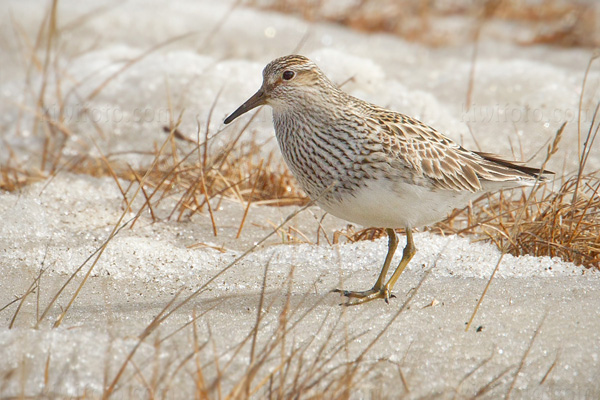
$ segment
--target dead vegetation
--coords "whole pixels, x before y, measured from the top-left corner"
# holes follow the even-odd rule
[[[527,2],[512,0],[488,0],[481,2],[459,2],[404,0],[400,1],[386,0],[347,2],[343,4],[330,0],[246,0],[249,5],[279,12],[299,15],[308,21],[325,21],[342,24],[357,30],[369,32],[384,32],[400,36],[408,40],[438,46],[469,42],[477,35],[478,28],[483,21],[503,20],[511,23],[516,27],[522,27],[528,32],[527,39],[514,38],[519,44],[545,44],[561,46],[575,46],[596,47],[600,43],[596,30],[596,18],[592,6],[586,2],[558,0],[546,0],[535,2]],[[461,29],[457,30],[455,25],[443,23],[457,18],[462,20]]]
[[[159,214],[153,210],[166,199],[176,199],[176,204],[166,218],[179,221],[201,211],[213,214],[213,206],[225,196],[236,198],[245,205],[247,213],[251,204],[279,206],[307,204],[308,200],[296,187],[293,178],[278,156],[270,155],[265,159],[258,144],[240,140],[247,132],[251,121],[241,128],[227,145],[217,151],[208,151],[210,143],[222,132],[211,133],[207,127],[199,127],[197,132],[180,132],[178,118],[171,109],[171,125],[163,127],[168,145],[152,154],[154,161],[150,168],[133,170],[116,155],[109,154],[93,157],[84,149],[77,155],[65,155],[65,141],[74,135],[61,112],[54,116],[46,113],[45,94],[50,88],[61,88],[57,51],[59,30],[55,24],[56,0],[48,12],[49,17],[42,25],[36,41],[23,37],[23,42],[35,42],[34,46],[24,59],[30,60],[28,80],[36,73],[41,76],[41,88],[31,91],[38,108],[34,112],[32,131],[45,136],[42,152],[31,156],[40,160],[38,168],[19,159],[8,149],[10,156],[0,167],[0,190],[15,191],[30,183],[64,172],[113,177],[122,192],[126,210],[131,208],[131,189],[143,181],[142,191],[145,201],[137,216],[146,211],[156,220]],[[584,174],[584,167],[598,130],[597,117],[588,130],[581,158],[582,167],[577,175],[569,178],[555,191],[546,189],[530,200],[525,194],[517,197],[502,194],[482,197],[465,210],[457,211],[430,229],[443,234],[473,234],[486,238],[514,255],[554,256],[588,267],[598,267],[600,258],[599,243],[600,226],[598,189],[600,182],[595,174]],[[577,2],[572,5],[548,1],[536,9],[520,8],[508,1],[488,3],[488,13],[507,18],[519,18],[533,20],[555,19],[566,12],[565,7],[580,7]],[[334,233],[331,243],[345,236],[350,241],[378,238],[384,233],[377,229]],[[279,4],[288,11],[298,6],[306,11],[325,4],[289,1]],[[136,62],[174,39],[170,39],[135,58]],[[355,7],[375,7],[369,2],[359,2]],[[107,136],[96,124],[98,138]],[[103,83],[91,93],[98,94],[107,82]],[[408,9],[417,7],[417,3],[408,2]],[[64,104],[64,99],[58,98],[59,104]],[[468,15],[470,10],[460,10]],[[240,222],[241,233],[244,221]]]
[[[176,204],[166,218],[180,221],[200,212],[212,213],[224,196],[236,198],[244,204],[247,212],[251,204],[278,206],[307,204],[308,200],[296,186],[290,173],[275,157],[261,158],[260,149],[251,144],[237,146],[237,140],[217,153],[204,154],[201,146],[190,147],[186,140],[172,139],[173,144],[165,154],[155,153],[156,162],[154,168],[147,170],[136,170],[108,157],[100,159],[83,156],[52,168],[55,172],[18,168],[10,164],[2,166],[2,189],[12,191],[26,184],[61,171],[67,171],[98,176],[112,176],[116,182],[131,182],[125,186],[120,183],[126,208],[131,208],[131,183],[140,183],[143,176],[147,175],[143,188],[144,204],[137,212],[138,217],[145,210],[157,221],[159,213],[154,211],[166,199],[176,199]],[[564,260],[588,267],[600,267],[600,181],[594,173],[570,177],[555,191],[545,188],[531,201],[524,191],[519,197],[504,193],[482,196],[465,209],[455,211],[445,220],[428,229],[443,234],[477,235],[493,242],[501,249],[507,248],[509,254],[559,257]],[[331,242],[336,243],[343,237],[348,241],[373,240],[386,235],[382,229],[372,228],[356,231],[350,227],[347,231],[334,233]],[[244,134],[243,128],[237,138]]]
[[[33,166],[11,154],[0,166],[0,190],[16,191],[33,182],[51,178],[56,174],[67,172],[112,177],[121,190],[125,210],[133,209],[133,200],[137,194],[144,199],[143,205],[134,211],[139,215],[146,210],[154,219],[182,220],[200,212],[213,214],[224,196],[236,198],[249,210],[251,204],[278,205],[308,205],[308,199],[297,189],[289,172],[274,156],[264,157],[258,144],[240,144],[239,139],[246,133],[247,125],[241,129],[227,146],[216,152],[208,152],[210,139],[215,137],[206,128],[194,133],[179,131],[176,119],[165,130],[165,143],[152,154],[154,160],[148,168],[133,169],[112,154],[93,157],[85,152],[75,155],[65,154],[65,139],[74,134],[61,116],[49,117],[44,108],[44,92],[51,82],[59,87],[60,74],[49,74],[51,64],[57,60],[52,37],[56,34],[55,17],[57,1],[50,7],[48,22],[41,27],[39,38],[28,55],[31,70],[42,77],[42,88],[31,89],[38,97],[36,115],[45,117],[36,118],[34,132],[45,138],[41,154],[35,154],[40,164]],[[195,347],[174,364],[179,369],[163,372],[169,378],[186,365],[195,364],[193,380],[199,398],[247,398],[252,395],[279,398],[348,398],[351,392],[368,374],[372,366],[361,364],[362,358],[383,332],[366,346],[355,362],[333,366],[328,359],[312,359],[310,364],[305,354],[319,346],[334,355],[346,351],[347,343],[356,338],[335,337],[334,329],[344,321],[336,320],[328,329],[324,319],[322,332],[325,342],[302,345],[289,340],[306,316],[298,313],[300,306],[291,307],[289,292],[285,305],[279,309],[268,303],[265,309],[278,311],[278,324],[265,341],[261,334],[264,304],[268,301],[263,286],[255,326],[234,350],[235,355],[250,348],[250,362],[230,391],[222,393],[230,365],[221,365],[219,349],[210,349],[216,354],[210,362],[205,355],[211,344],[210,338],[199,337],[196,323],[204,314],[194,315],[193,321],[179,329],[193,329]],[[549,255],[589,267],[600,267],[600,181],[595,174],[584,173],[584,166],[599,127],[591,125],[582,152],[580,173],[565,180],[556,191],[540,189],[537,196],[507,196],[502,193],[477,199],[468,209],[457,211],[430,229],[441,234],[472,234],[491,241],[512,254]],[[174,298],[138,338],[141,345],[162,322],[206,287],[210,281],[184,300]],[[384,235],[383,230],[369,229],[356,232],[350,229],[333,234],[333,244],[344,238],[351,241],[372,240]],[[130,367],[137,345],[124,362],[120,371],[110,379],[102,396],[108,399],[125,380],[123,372]],[[365,20],[369,13],[359,10],[363,20],[342,20],[349,25],[370,31],[386,25],[386,20]],[[48,305],[35,325],[41,322],[75,276],[81,271],[91,272],[95,264],[83,265],[73,274]],[[145,381],[142,370],[131,372],[147,385],[148,393],[157,393],[168,381]],[[159,217],[155,210],[165,199],[176,200],[167,216]],[[559,18],[558,13],[539,14],[536,10],[529,10],[521,18]],[[21,304],[39,286],[39,276],[26,294],[0,310],[8,309],[12,304]],[[515,18],[515,12],[507,5],[497,8],[497,17]],[[84,284],[84,278],[54,326],[59,325]],[[414,2],[416,15],[427,14],[420,7],[421,3]],[[281,4],[299,4],[306,10],[309,3],[288,1]],[[51,54],[44,59],[37,57],[45,50]],[[380,12],[379,19],[388,18],[388,14]],[[355,7],[367,7],[367,2],[361,2]],[[123,227],[119,221],[113,234]],[[215,378],[211,382],[205,378],[212,374]],[[12,322],[20,311],[17,307]],[[168,339],[168,334],[156,342]],[[404,310],[409,298],[397,315]],[[272,359],[278,360],[274,369]],[[113,238],[112,234],[102,248]],[[222,271],[232,266],[239,258]]]

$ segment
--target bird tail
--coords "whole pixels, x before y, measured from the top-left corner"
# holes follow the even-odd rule
[[[551,175],[554,175],[554,172],[546,170],[541,171],[541,169],[528,166],[521,162],[514,161],[510,161],[503,159],[496,155],[490,153],[480,152],[474,152],[486,160],[499,165],[503,167],[515,170],[533,178],[538,178],[542,181],[545,181],[549,179]]]

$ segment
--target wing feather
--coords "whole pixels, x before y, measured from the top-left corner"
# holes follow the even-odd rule
[[[487,153],[478,153],[467,150],[432,128],[416,120],[401,114],[380,110],[375,119],[385,141],[386,147],[396,159],[400,159],[409,167],[430,181],[434,187],[447,190],[476,192],[482,189],[482,183],[489,182],[507,182],[507,186],[517,186],[521,183],[531,182],[541,172],[537,169],[525,166],[517,162],[507,161],[498,156]]]

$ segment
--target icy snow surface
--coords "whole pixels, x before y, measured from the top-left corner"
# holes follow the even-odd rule
[[[317,244],[284,245],[276,234],[207,285],[202,292],[172,314],[137,349],[138,337],[178,292],[181,301],[227,267],[296,209],[252,206],[241,239],[235,238],[245,205],[226,198],[215,213],[218,236],[213,236],[209,215],[199,213],[190,220],[153,222],[145,213],[133,228],[121,229],[93,268],[89,279],[59,328],[51,328],[89,267],[89,262],[37,327],[35,323],[61,285],[105,242],[124,210],[122,196],[113,179],[59,173],[54,177],[0,197],[0,396],[101,397],[132,350],[137,350],[115,389],[114,398],[150,398],[147,388],[156,382],[161,391],[155,397],[190,398],[195,392],[194,346],[208,344],[199,354],[207,383],[218,374],[213,360],[218,354],[220,369],[231,360],[222,389],[226,392],[238,382],[250,359],[249,344],[236,356],[231,352],[254,328],[265,272],[266,288],[258,347],[268,343],[289,297],[292,321],[307,313],[289,333],[287,348],[304,348],[305,363],[323,359],[329,375],[306,394],[315,394],[345,365],[353,365],[366,347],[384,331],[360,361],[365,377],[354,387],[351,398],[398,398],[502,397],[509,392],[513,398],[597,398],[600,394],[600,282],[598,274],[556,259],[505,256],[469,332],[464,328],[501,255],[495,246],[465,238],[416,233],[417,254],[400,279],[388,306],[382,300],[353,308],[343,308],[332,288],[367,289],[374,283],[387,248],[386,240],[329,246],[320,232]],[[93,12],[89,19],[77,19],[99,5],[71,0],[59,2],[58,24],[75,26],[61,39],[61,88],[73,136],[66,138],[66,155],[82,152],[123,154],[122,159],[135,166],[151,160],[142,154],[164,141],[170,102],[177,116],[184,109],[180,131],[195,138],[198,122],[202,128],[219,93],[210,122],[211,133],[223,128],[221,120],[260,87],[262,67],[274,57],[289,53],[306,37],[301,52],[314,59],[334,81],[354,95],[422,119],[467,146],[514,157],[542,162],[547,144],[563,121],[569,121],[561,147],[549,168],[570,173],[577,166],[577,113],[583,76],[591,51],[537,46],[524,47],[483,35],[478,56],[472,105],[464,105],[471,64],[471,44],[434,49],[387,35],[370,35],[327,24],[312,24],[293,17],[245,8],[231,9],[231,1],[132,1]],[[26,88],[25,51],[19,46],[21,30],[33,40],[48,4],[44,1],[6,1],[0,12],[0,56],[1,162],[8,160],[8,148],[31,165],[38,165],[45,135],[31,132],[35,100]],[[264,154],[277,149],[266,107],[251,125],[248,136],[265,143]],[[322,211],[311,207],[289,222],[315,244]],[[187,37],[155,51],[118,75],[95,95],[94,90],[133,57],[170,38],[191,32]],[[3,307],[25,293],[43,268],[39,285],[24,301],[12,329],[8,329],[19,302]],[[250,116],[243,116],[213,144],[221,147]],[[48,113],[57,113],[56,86],[45,90]],[[327,235],[346,224],[328,215],[323,223]],[[278,349],[266,363],[272,371],[280,361]],[[598,152],[588,163],[590,170],[600,168]],[[38,87],[40,76],[32,73],[30,87]],[[590,83],[598,84],[598,73],[592,69]],[[85,106],[95,123],[80,115]],[[583,125],[591,123],[591,113],[584,114]],[[195,333],[189,321],[197,317]],[[586,110],[597,102],[588,99]],[[135,215],[127,211],[124,222]]]

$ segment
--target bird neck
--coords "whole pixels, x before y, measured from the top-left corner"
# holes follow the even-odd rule
[[[336,87],[332,85],[329,87],[317,87],[311,90],[304,90],[299,93],[294,93],[294,96],[284,102],[273,102],[271,105],[273,109],[273,115],[275,120],[282,119],[306,120],[315,118],[323,122],[329,121],[337,115],[339,110],[345,108],[349,100],[350,96]]]

